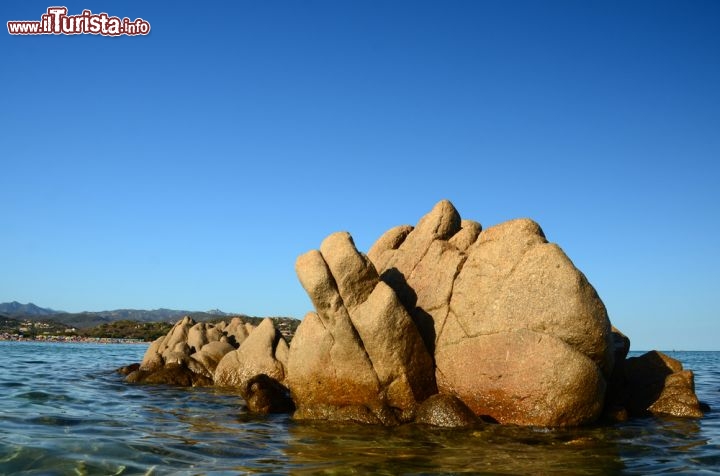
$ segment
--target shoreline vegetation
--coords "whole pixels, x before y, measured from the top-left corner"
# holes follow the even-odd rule
[[[0,341],[26,341],[112,343],[150,343],[167,334],[173,326],[175,321],[142,321],[131,319],[121,319],[89,326],[71,326],[64,322],[48,319],[39,319],[35,316],[16,316],[12,318],[0,315]],[[291,340],[300,321],[296,319],[285,317],[270,317],[274,324],[287,340]],[[247,316],[232,316],[241,319],[243,323],[258,325],[263,318]],[[213,316],[215,319],[206,319],[202,322],[215,323],[231,320],[233,317]]]
[[[70,336],[56,335],[42,335],[29,337],[18,334],[0,333],[0,341],[29,342],[67,343],[109,344],[147,344],[149,342],[141,339],[125,338],[99,337]]]

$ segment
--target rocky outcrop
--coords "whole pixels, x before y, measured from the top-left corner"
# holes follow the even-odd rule
[[[457,398],[477,416],[503,423],[544,426],[570,426],[594,422],[605,411],[619,419],[633,404],[648,412],[695,415],[691,374],[681,370],[659,374],[651,385],[633,370],[638,364],[626,359],[630,340],[611,326],[605,307],[593,287],[558,246],[548,242],[540,226],[529,219],[515,219],[484,230],[478,222],[462,219],[450,201],[441,201],[414,226],[405,225],[392,228],[378,239],[366,256],[358,253],[346,232],[329,236],[319,250],[302,255],[295,264],[297,272],[316,309],[301,324],[290,351],[289,384],[298,407],[297,418],[350,419],[388,424],[410,419],[420,397],[434,386],[412,384],[431,381],[424,372],[413,377],[410,350],[427,362],[414,339],[418,333],[428,353],[433,357],[435,384],[441,396]],[[652,402],[638,389],[654,385]]]
[[[462,219],[450,202],[442,201],[414,227],[395,227],[378,240],[369,253],[383,280],[396,291],[422,333],[427,346],[434,352],[439,392],[457,396],[476,413],[506,423],[534,425],[576,425],[595,420],[602,410],[606,381],[613,367],[613,353],[609,320],[603,304],[592,287],[557,245],[548,243],[539,225],[528,219],[513,220],[484,230],[477,222]]]
[[[253,330],[239,320],[215,326],[184,319],[150,346],[139,368],[124,368],[128,380],[187,385],[213,384],[237,389],[253,412],[265,413],[294,410],[294,418],[345,421],[390,425],[412,422],[447,427],[471,426],[483,421],[539,426],[572,426],[595,422],[602,414],[611,421],[652,414],[699,417],[705,409],[695,396],[693,374],[675,360],[657,351],[627,359],[631,341],[611,325],[605,307],[593,287],[558,246],[549,242],[538,224],[528,219],[516,219],[485,229],[478,222],[462,219],[450,201],[441,201],[414,226],[405,225],[392,228],[378,239],[366,256],[357,250],[349,233],[339,232],[326,237],[319,248],[297,258],[296,273],[315,307],[298,326],[290,347],[268,319]]]
[[[684,370],[680,362],[658,351],[651,351],[640,356],[627,359],[624,363],[624,401],[630,416],[645,416],[649,414],[678,416],[683,417],[703,417],[703,411],[695,393],[694,384],[694,376],[692,371]]]
[[[680,417],[702,417],[709,407],[697,399],[694,387],[694,376],[692,371],[685,370],[680,362],[661,352],[655,351],[648,352],[638,357],[627,358],[630,347],[630,339],[613,326],[612,330],[615,353],[615,366],[609,382],[603,418],[610,421],[624,421],[632,417],[642,417],[652,415],[666,415]]]
[[[298,258],[295,268],[299,278],[317,310],[307,315],[297,330],[290,349],[287,382],[297,409],[295,419],[350,420],[367,423],[395,424],[412,420],[418,404],[436,392],[432,360],[412,319],[392,288],[380,280],[371,260],[357,251],[349,233],[334,233],[324,240],[319,250],[313,250]]]
[[[253,327],[236,318],[232,319],[229,323],[223,322],[217,325],[196,322],[188,316],[176,323],[166,336],[160,337],[149,346],[138,369],[128,374],[125,380],[132,383],[172,384],[186,386],[201,386],[212,385],[214,370],[225,354],[234,350],[246,339]]]
[[[232,387],[238,390],[246,402],[249,410],[258,413],[269,413],[288,412],[292,410],[293,406],[288,390],[284,384],[287,370],[289,351],[287,343],[281,334],[274,326],[270,319],[264,319],[261,323],[245,340],[239,348],[225,354],[215,369],[214,382],[216,386],[225,387]]]
[[[505,423],[533,425],[577,425],[595,420],[602,410],[607,377],[613,366],[610,324],[604,306],[590,284],[558,247],[547,242],[539,226],[530,220],[514,220],[483,231],[480,223],[462,219],[450,202],[442,201],[414,227],[405,225],[391,229],[377,241],[366,257],[357,252],[347,233],[332,234],[320,248],[299,258],[295,268],[316,309],[299,328],[291,351],[289,384],[298,407],[298,418],[348,418],[347,412],[367,411],[384,424],[410,419],[422,389],[426,394],[435,385],[409,386],[397,375],[409,375],[411,358],[394,348],[403,344],[420,355],[419,345],[407,339],[420,333],[426,352],[434,356],[436,384],[440,393],[457,396],[476,414]],[[403,384],[402,391],[388,394],[388,382]],[[350,419],[372,420],[365,414]],[[389,417],[388,408],[394,408],[395,419]],[[419,381],[431,382],[423,373]],[[403,333],[391,335],[399,327]]]

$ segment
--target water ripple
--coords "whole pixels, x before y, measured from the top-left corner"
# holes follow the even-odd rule
[[[239,396],[215,389],[182,389],[164,386],[136,386],[124,384],[112,369],[141,359],[145,346],[26,343],[0,343],[6,364],[0,373],[0,474],[142,474],[165,475],[264,473],[321,474],[424,474],[478,472],[501,474],[654,474],[666,472],[720,474],[720,417],[716,411],[701,420],[645,419],[607,427],[551,430],[492,425],[472,430],[451,430],[420,428],[412,425],[391,429],[345,424],[292,422],[286,415],[259,417],[248,414]],[[720,410],[720,353],[673,353],[695,372],[699,398]]]

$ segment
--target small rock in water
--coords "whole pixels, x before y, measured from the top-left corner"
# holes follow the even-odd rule
[[[628,384],[626,397],[630,414],[634,416],[643,416],[650,414],[670,415],[681,417],[703,417],[703,412],[694,390],[694,377],[692,372],[684,369],[680,362],[658,351],[651,351],[641,356],[628,359],[624,362],[626,380]]]
[[[294,405],[287,388],[276,380],[264,374],[260,374],[255,376],[248,381],[242,396],[246,401],[249,410],[254,413],[268,414],[271,413],[291,413],[294,409]]]
[[[458,398],[450,395],[442,394],[436,394],[425,400],[418,408],[415,421],[417,423],[449,428],[467,427],[476,424],[480,421],[468,407]]]
[[[134,363],[129,365],[121,367],[116,370],[116,372],[122,375],[126,376],[140,368],[140,364],[138,363]]]

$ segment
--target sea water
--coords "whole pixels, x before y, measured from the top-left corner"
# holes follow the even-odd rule
[[[74,475],[93,474],[292,474],[429,474],[446,473],[539,474],[720,474],[720,411],[710,412],[704,419],[650,418],[612,425],[569,429],[524,428],[491,424],[469,430],[449,430],[408,425],[391,429],[352,424],[310,423],[293,422],[287,415],[255,416],[248,413],[240,396],[211,388],[185,388],[125,384],[113,369],[142,359],[146,345],[118,345],[0,342],[0,474]],[[697,392],[701,400],[720,410],[720,352],[669,352],[695,372]]]

